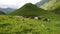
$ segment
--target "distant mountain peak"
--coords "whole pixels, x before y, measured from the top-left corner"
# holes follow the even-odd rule
[[[26,16],[38,16],[41,12],[39,11],[46,11],[42,9],[31,3],[28,3],[26,4],[20,8],[13,12],[8,15],[15,15]]]

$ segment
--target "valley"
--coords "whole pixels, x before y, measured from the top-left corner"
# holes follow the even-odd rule
[[[18,9],[8,8],[4,9],[0,8],[0,34],[60,34],[60,3],[59,5],[60,1],[58,0],[59,1],[55,0],[48,0],[50,1],[45,0],[47,1],[43,0],[40,2],[35,3],[37,4],[27,3]],[[40,5],[40,3],[41,3],[41,4]],[[5,12],[6,12],[6,13],[5,14]]]

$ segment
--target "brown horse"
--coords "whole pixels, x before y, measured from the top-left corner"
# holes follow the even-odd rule
[[[42,21],[49,21],[50,19],[45,18],[41,18]]]

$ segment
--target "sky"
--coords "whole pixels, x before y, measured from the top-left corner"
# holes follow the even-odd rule
[[[42,0],[0,0],[0,7],[7,8],[8,6],[13,7],[18,7],[18,8],[22,6],[27,3],[33,3],[34,4]]]

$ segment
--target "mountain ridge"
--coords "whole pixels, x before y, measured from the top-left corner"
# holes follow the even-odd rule
[[[59,7],[57,6],[60,6],[59,2],[60,4],[60,0],[50,0],[49,2],[42,4],[44,5],[40,5],[38,6],[36,3],[37,6],[41,8],[47,10],[53,10],[57,8]],[[40,4],[40,3],[39,2],[39,4]]]
[[[14,11],[15,10],[17,9],[11,8],[0,8],[0,11],[2,11],[7,14]]]
[[[40,13],[44,11],[46,11],[42,9],[31,3],[28,3],[26,4],[17,10],[9,14],[14,15],[18,15],[29,16],[36,16],[40,14]],[[41,11],[41,12],[40,12],[40,11]]]

